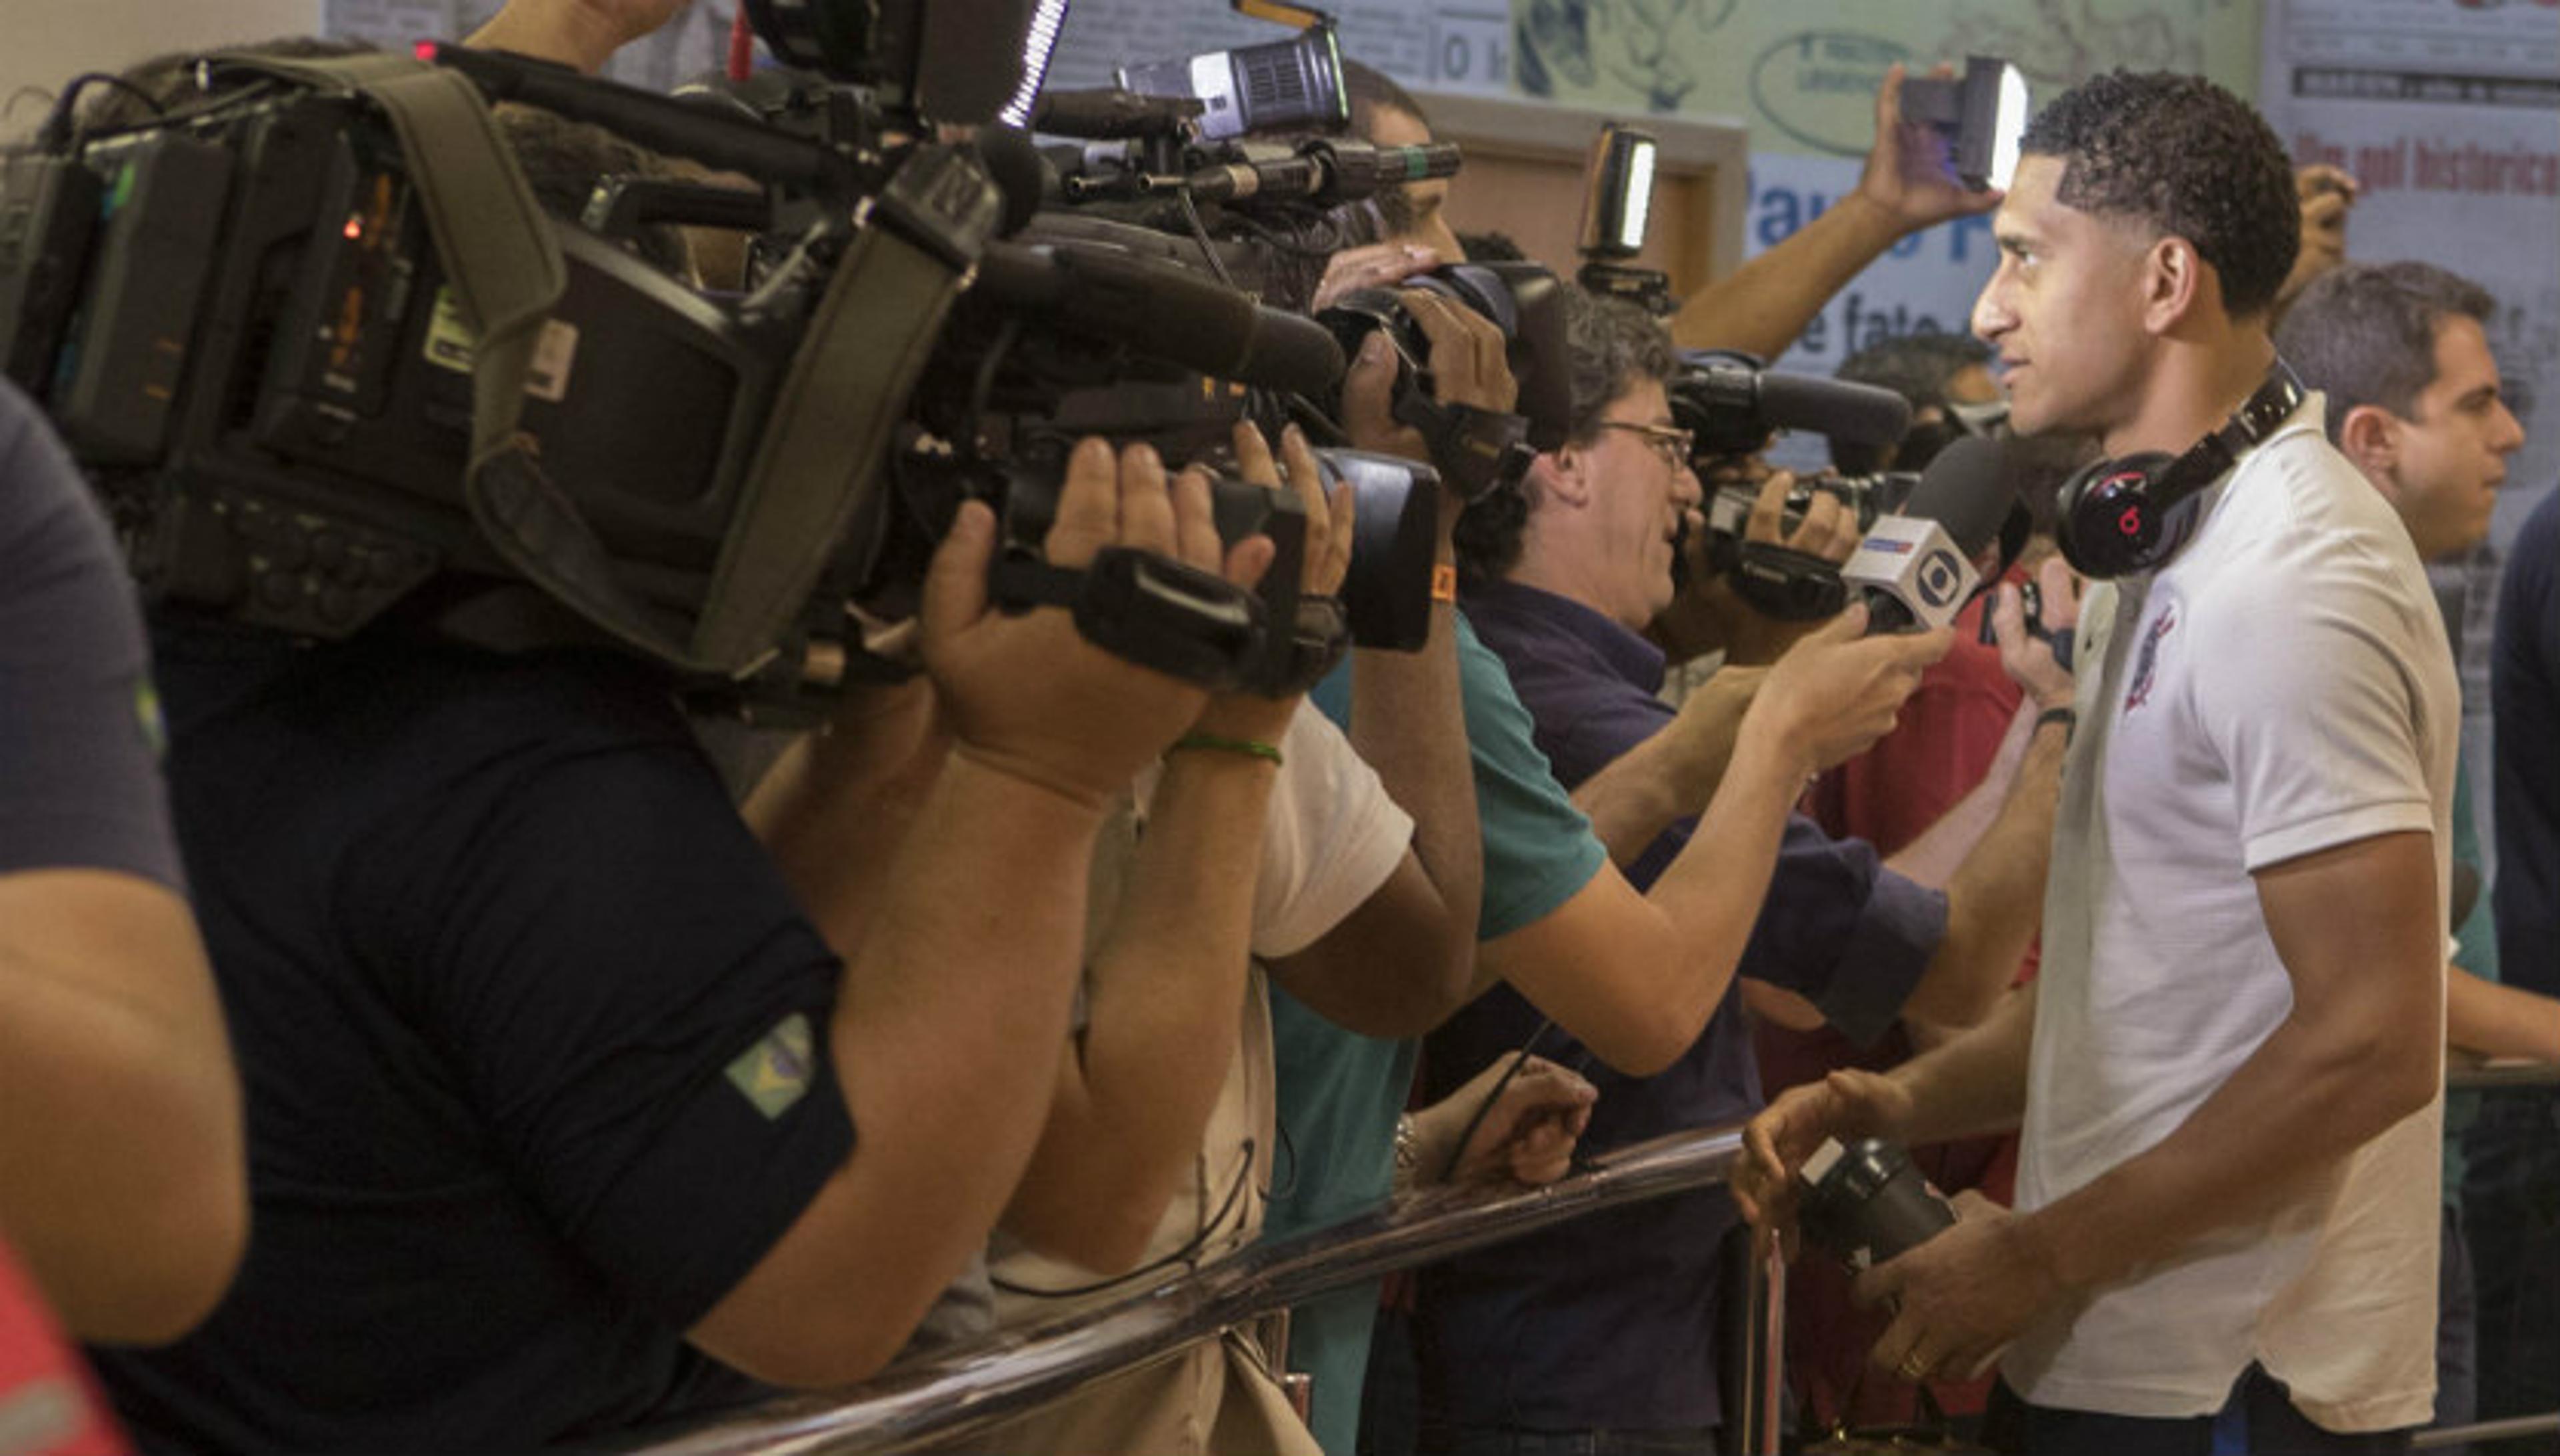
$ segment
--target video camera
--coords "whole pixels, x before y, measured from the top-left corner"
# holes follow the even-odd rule
[[[1036,239],[1037,188],[1019,185],[1020,136],[937,142],[935,121],[984,121],[1035,86],[1047,11],[1005,0],[864,10],[871,27],[794,29],[811,8],[749,3],[776,52],[836,68],[826,137],[579,77],[542,62],[445,46],[325,63],[214,55],[196,63],[204,94],[145,121],[83,131],[60,119],[0,177],[0,362],[48,407],[110,508],[138,578],[152,599],[303,637],[346,638],[433,584],[528,582],[590,629],[677,669],[692,687],[760,714],[817,707],[860,654],[848,601],[910,591],[922,558],[906,527],[941,533],[961,497],[1057,483],[1037,422],[1061,438],[1087,427],[1057,393],[1009,401],[1018,427],[982,435],[936,431],[951,378],[971,378],[979,423],[1012,363],[1044,349],[1093,393],[1163,384],[1195,403],[1322,387],[1341,373],[1330,337],[1166,259]],[[1129,552],[1064,588],[998,567],[998,599],[1017,609],[1067,593],[1089,636],[1219,688],[1292,686],[1340,637],[1310,649],[1287,518],[1296,504],[1227,480],[1221,519],[1268,513],[1283,554],[1258,596]],[[600,236],[539,216],[489,111],[502,99],[534,104],[755,184],[757,207],[678,188],[620,217],[764,227],[770,257],[743,295],[706,296]],[[1123,296],[1172,279],[1222,310],[1207,347],[1168,348],[1170,331],[1078,333],[1095,280],[1115,279]],[[1425,498],[1430,472],[1336,460],[1334,472]],[[1006,358],[970,353],[995,315],[1013,316]],[[1428,599],[1428,541],[1406,587]],[[988,67],[990,47],[1024,67]]]
[[[1910,424],[1910,405],[1900,396],[1873,386],[1768,370],[1753,356],[1730,351],[1682,351],[1680,365],[1667,389],[1675,423],[1692,433],[1692,467],[1701,480],[1712,482],[1732,460],[1759,452],[1779,428],[1813,428],[1840,437],[1889,443],[1900,439]],[[1846,603],[1845,587],[1832,564],[1773,543],[1748,541],[1744,533],[1758,493],[1747,486],[1712,489],[1706,503],[1701,557],[1708,569],[1723,576],[1750,607],[1778,620],[1815,620],[1835,614]],[[1824,477],[1800,481],[1786,503],[1784,525],[1790,532],[1800,523],[1818,491],[1835,495],[1854,510],[1861,531],[1905,501],[1918,477],[1882,473],[1864,477]]]

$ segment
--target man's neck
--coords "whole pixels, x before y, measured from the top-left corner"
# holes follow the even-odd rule
[[[1512,583],[1535,588],[1567,599],[1614,620],[1632,631],[1641,631],[1643,623],[1629,624],[1609,607],[1595,566],[1563,553],[1524,550],[1520,561],[1504,579]]]
[[[2200,337],[2167,341],[2137,413],[2105,435],[2104,450],[2112,458],[2153,450],[2178,455],[2221,426],[2260,386],[2275,358],[2274,346],[2260,320],[2223,325]]]

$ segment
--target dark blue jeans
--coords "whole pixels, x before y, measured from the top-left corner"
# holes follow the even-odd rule
[[[2140,1418],[2037,1406],[2024,1402],[2002,1381],[1996,1385],[1984,1420],[1984,1442],[2010,1456],[2212,1456],[2217,1417]],[[2313,1456],[2379,1456],[2408,1450],[2410,1431],[2345,1435],[2327,1431],[2310,1422],[2292,1403],[2283,1385],[2253,1365],[2233,1392],[2232,1405],[2245,1421],[2246,1449],[2253,1456],[2284,1456],[2288,1453],[2309,1453]]]

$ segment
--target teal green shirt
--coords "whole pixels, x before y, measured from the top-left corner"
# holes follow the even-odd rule
[[[2486,981],[2501,980],[2495,931],[2490,906],[2491,896],[2483,890],[2455,934],[2457,945],[2454,964]],[[2445,1111],[2443,1197],[2447,1205],[2458,1205],[2467,1173],[2462,1136],[2477,1118],[2480,1095],[2476,1089],[2449,1093]],[[2452,859],[2479,867],[2483,863],[2474,815],[2467,749],[2459,755],[2452,819]]]
[[[1280,1142],[1264,1234],[1275,1239],[1331,1223],[1373,1207],[1392,1191],[1393,1128],[1412,1082],[1415,1043],[1364,1038],[1327,1022],[1275,985],[1271,992]],[[1503,666],[1460,617],[1456,631],[1463,705],[1476,785],[1484,858],[1484,890],[1477,938],[1490,941],[1543,918],[1579,892],[1607,864],[1607,854],[1551,772]],[[1288,1368],[1313,1375],[1311,1428],[1330,1456],[1353,1456],[1378,1286],[1371,1282],[1317,1300],[1293,1311]],[[1346,665],[1317,688],[1314,701],[1339,725],[1350,722],[1350,674]]]

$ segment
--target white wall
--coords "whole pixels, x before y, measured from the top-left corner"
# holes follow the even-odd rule
[[[30,85],[51,91],[81,70],[115,70],[153,55],[188,49],[210,49],[233,43],[317,32],[320,0],[0,0],[0,104]],[[34,97],[25,97],[0,120],[0,137],[20,136],[39,122],[44,110]]]

